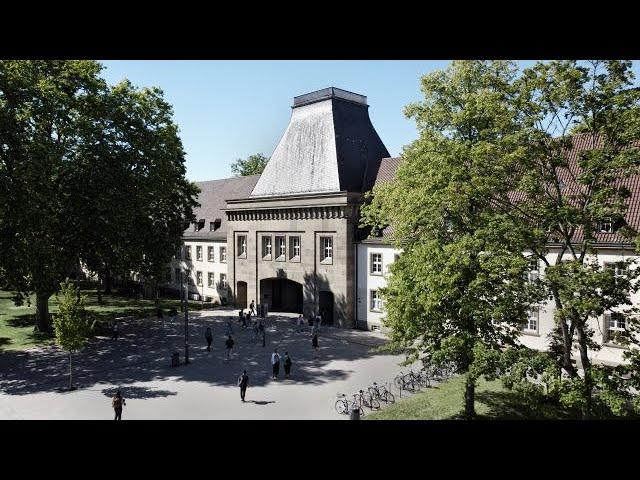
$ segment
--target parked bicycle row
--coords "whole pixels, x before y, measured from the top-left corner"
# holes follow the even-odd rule
[[[413,391],[417,391],[430,386],[432,381],[442,381],[451,377],[455,372],[455,365],[451,364],[447,364],[443,366],[427,365],[415,373],[413,369],[406,373],[400,372],[400,374],[394,378],[394,383],[399,390]]]
[[[382,402],[387,403],[395,403],[395,397],[388,387],[383,385],[379,385],[375,382],[365,390],[359,390],[359,392],[351,395],[354,400],[349,400],[346,394],[338,394],[338,399],[335,404],[336,411],[340,414],[348,414],[353,410],[358,410],[361,416],[365,415],[364,408],[372,410],[381,408]]]

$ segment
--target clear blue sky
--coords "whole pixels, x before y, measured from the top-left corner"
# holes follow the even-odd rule
[[[127,78],[138,86],[158,86],[165,92],[165,98],[174,106],[174,115],[186,153],[187,177],[194,181],[224,178],[232,176],[230,165],[236,159],[259,153],[270,156],[289,122],[293,97],[329,86],[333,86],[365,95],[368,99],[370,117],[375,128],[392,156],[400,155],[403,146],[415,139],[417,135],[414,123],[403,115],[403,106],[420,99],[419,79],[424,74],[447,65],[447,61],[288,61],[102,61],[106,68],[102,73],[110,84]],[[634,62],[634,70],[638,76],[638,63]]]

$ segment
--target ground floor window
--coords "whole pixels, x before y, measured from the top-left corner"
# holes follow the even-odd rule
[[[383,302],[379,291],[377,290],[371,290],[370,293],[370,309],[371,311],[375,311],[377,312],[382,311],[383,306]]]
[[[196,274],[197,284],[198,286],[202,286],[203,284],[203,275],[201,271],[197,271]]]
[[[626,318],[624,314],[619,312],[614,312],[605,315],[604,341],[607,343],[617,343],[626,332]]]
[[[220,287],[226,289],[228,285],[227,282],[227,278],[226,274],[222,273],[220,275]]]

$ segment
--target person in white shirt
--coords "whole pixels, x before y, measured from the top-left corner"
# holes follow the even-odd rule
[[[272,379],[277,379],[279,374],[280,361],[280,357],[278,353],[277,354],[277,349],[275,349],[272,355],[271,359],[273,371]]]

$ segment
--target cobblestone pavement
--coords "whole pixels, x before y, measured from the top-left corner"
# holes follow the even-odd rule
[[[385,343],[385,337],[379,333],[323,328],[319,336],[320,348],[316,358],[312,352],[310,328],[298,333],[293,315],[271,315],[267,322],[266,347],[256,340],[252,330],[240,328],[235,310],[216,310],[190,313],[190,365],[184,365],[184,324],[182,318],[173,324],[168,320],[147,319],[127,321],[122,327],[117,342],[104,336],[92,340],[82,352],[74,356],[74,382],[80,389],[69,392],[59,391],[68,381],[68,356],[54,347],[0,353],[0,419],[111,419],[113,414],[109,399],[119,387],[127,401],[123,415],[123,419],[347,419],[335,413],[334,406],[338,393],[354,393],[375,381],[379,383],[391,382],[397,373],[404,368],[398,365],[404,357],[378,352],[375,348]],[[282,367],[279,380],[272,380],[270,357],[275,347],[281,355],[287,350],[293,362],[291,378],[285,380]],[[232,321],[236,344],[231,359],[225,359],[224,338],[226,320]],[[244,368],[250,378],[245,404],[241,402],[236,380]],[[211,352],[207,352],[204,332],[207,326],[212,327],[214,338]],[[170,368],[170,353],[176,349],[180,352],[180,367]]]

